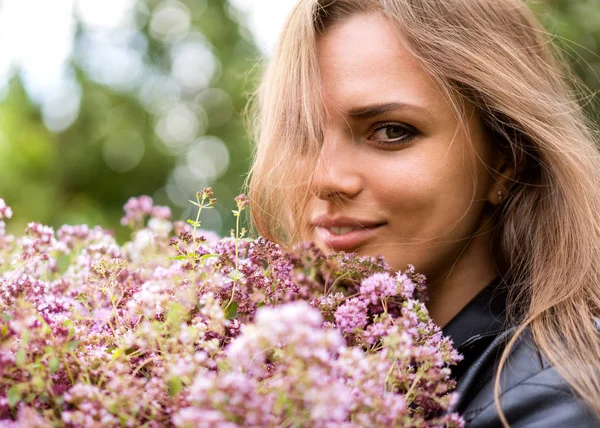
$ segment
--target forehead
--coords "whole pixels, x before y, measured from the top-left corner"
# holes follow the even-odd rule
[[[426,104],[434,109],[440,103],[445,104],[445,100],[436,86],[425,70],[405,46],[399,30],[387,19],[377,14],[356,14],[329,27],[320,38],[317,45],[317,51],[321,81],[321,90],[328,108],[350,109],[358,103],[367,104],[385,102],[404,102]]]

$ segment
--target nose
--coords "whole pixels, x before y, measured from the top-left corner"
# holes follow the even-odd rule
[[[313,179],[314,193],[319,199],[326,200],[351,199],[360,193],[363,187],[363,180],[361,172],[361,163],[356,149],[351,139],[329,131],[325,133],[320,155],[315,171]]]

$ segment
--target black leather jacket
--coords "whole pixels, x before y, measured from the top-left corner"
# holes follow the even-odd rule
[[[506,294],[500,285],[500,279],[496,278],[483,290],[456,316],[442,330],[452,338],[460,353],[464,355],[464,360],[453,368],[453,374],[458,382],[457,389],[458,399],[449,410],[462,414],[468,428],[483,427],[488,428],[503,427],[494,402],[494,385],[498,360],[515,329],[504,329],[506,302]],[[530,332],[526,331],[519,339],[502,371],[500,400],[502,410],[512,428],[543,428],[564,427],[583,428],[600,427],[600,421],[593,416],[588,408],[571,390],[569,386],[557,371],[540,353],[534,343]]]

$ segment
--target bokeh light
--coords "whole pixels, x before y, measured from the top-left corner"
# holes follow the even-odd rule
[[[169,0],[161,3],[155,7],[150,20],[150,34],[155,38],[162,41],[168,42],[176,40],[184,35],[190,30],[191,24],[191,20],[190,11],[186,5],[178,1]]]
[[[196,33],[193,38],[187,40],[174,46],[171,51],[172,61],[172,75],[183,87],[189,90],[198,90],[208,87],[219,68],[219,63],[215,56],[212,54],[210,45],[201,34]]]
[[[154,114],[158,114],[164,111],[166,107],[174,104],[180,100],[181,92],[179,84],[171,76],[154,73],[150,73],[141,86],[139,95],[141,103],[147,111]]]
[[[169,109],[168,107],[159,118],[155,129],[157,134],[165,144],[168,149],[174,154],[182,153],[191,142],[200,134],[204,133],[208,125],[206,114],[199,114],[198,110],[194,111],[185,104],[180,103],[172,105]]]
[[[133,131],[132,130],[116,133],[105,140],[103,146],[103,158],[109,168],[116,172],[122,173],[127,172],[133,169],[139,164],[143,157],[145,150],[145,144],[141,135]]]
[[[195,178],[204,179],[208,184],[212,184],[226,172],[229,166],[230,161],[229,152],[223,141],[216,137],[212,136],[207,136],[199,139],[192,144],[188,150],[186,156],[186,163],[191,173]]]
[[[81,88],[76,82],[64,82],[46,95],[43,100],[41,106],[41,113],[43,122],[48,129],[55,132],[61,132],[68,128],[77,118],[79,113],[81,98]]]
[[[217,127],[227,123],[231,117],[233,112],[233,101],[230,95],[221,89],[217,88],[208,88],[198,93],[194,100],[195,108],[201,107],[206,112],[210,126]]]
[[[144,43],[140,40],[139,33],[130,32],[117,42],[100,34],[88,34],[81,37],[77,43],[76,52],[76,57],[83,68],[91,79],[99,83],[110,86],[118,90],[129,90],[137,87],[144,73],[143,50]],[[132,43],[127,43],[130,39]]]
[[[75,9],[81,22],[87,27],[92,30],[110,31],[125,27],[131,27],[136,25],[136,21],[134,12],[139,3],[134,0],[104,0],[100,1],[94,0],[78,0]]]

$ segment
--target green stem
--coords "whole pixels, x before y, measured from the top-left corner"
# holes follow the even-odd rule
[[[411,404],[414,399],[414,397],[412,397],[413,392],[417,384],[421,379],[423,375],[423,371],[419,369],[415,375],[415,377],[412,384],[407,392],[406,391],[405,397],[406,397],[411,400]]]
[[[234,278],[232,287],[232,291],[230,299],[226,306],[227,309],[232,303],[234,299],[234,295],[236,287],[237,281],[237,275],[239,275],[238,264],[238,257],[239,235],[239,228],[240,214],[241,210],[238,210],[238,212],[236,215],[236,221],[235,244],[235,262],[236,278]]]
[[[196,238],[196,232],[201,213],[205,199],[205,194],[203,193],[201,201],[197,196],[197,201],[199,205],[199,206],[195,222],[193,228],[193,233],[192,237],[193,249],[194,254],[196,254],[197,247]]]

